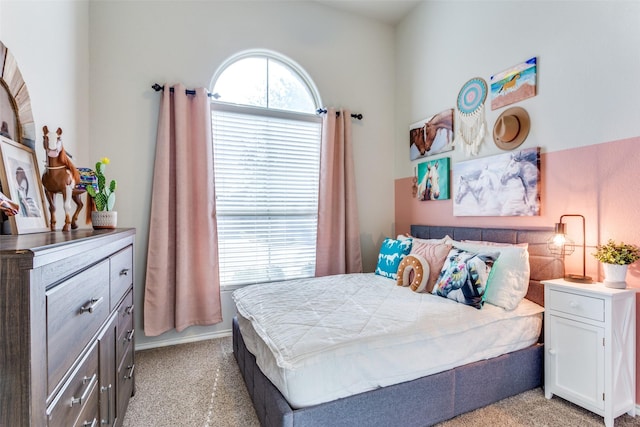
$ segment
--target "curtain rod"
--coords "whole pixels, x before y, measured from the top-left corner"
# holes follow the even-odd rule
[[[163,91],[165,87],[156,83],[151,86],[155,91]],[[363,115],[359,113],[351,113],[351,117],[359,120],[363,120]],[[186,89],[184,94],[191,95],[195,95],[197,91],[193,90]],[[318,115],[319,114],[323,114],[327,113],[327,110],[321,108],[316,111]],[[216,94],[212,94],[207,91],[207,97],[213,97],[217,99],[219,96]],[[174,87],[170,87],[170,92],[174,92]],[[336,114],[338,117],[341,113],[337,110]]]
[[[155,91],[162,91],[164,90],[164,86],[162,86],[157,83],[156,83],[151,86]],[[185,92],[186,95],[195,95],[196,91],[194,90],[186,89]],[[208,92],[207,91],[207,96],[209,97],[213,97],[217,99],[220,96],[216,94],[212,94]],[[170,92],[174,92],[174,88],[170,86]]]
[[[358,120],[362,120],[363,119],[363,115],[359,113],[353,113],[352,112],[351,117],[356,119]],[[318,115],[319,114],[323,114],[327,113],[327,110],[321,108],[316,111]],[[337,111],[335,116],[339,116],[341,112]]]

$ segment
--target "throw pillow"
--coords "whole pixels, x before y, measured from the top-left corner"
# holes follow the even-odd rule
[[[409,254],[400,263],[397,273],[397,286],[409,286],[415,292],[424,292],[427,287],[427,283],[430,273],[430,266],[426,259],[417,254]]]
[[[460,242],[454,241],[453,246],[464,250],[477,252],[488,251],[494,251],[500,254],[498,260],[494,263],[492,276],[484,297],[485,301],[494,305],[510,310],[515,309],[526,294],[528,290],[530,275],[529,255],[527,246],[514,245],[506,246],[488,245],[484,243],[480,243]]]
[[[377,266],[375,272],[375,274],[395,280],[397,279],[397,275],[398,267],[403,258],[410,252],[412,245],[412,239],[394,240],[396,239],[386,238],[383,242],[380,249]]]
[[[493,265],[499,254],[497,253],[475,253],[452,247],[445,261],[436,284],[432,293],[480,309],[483,303],[483,295],[485,291]]]
[[[410,254],[411,255],[421,255],[428,262],[430,269],[428,280],[425,292],[432,292],[446,258],[452,247],[452,244],[438,243],[427,243],[422,240],[414,240]]]

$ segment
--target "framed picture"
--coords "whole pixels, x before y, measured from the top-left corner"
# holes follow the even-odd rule
[[[540,214],[540,147],[535,147],[508,153],[456,163],[453,168],[454,202],[453,210],[454,216],[536,216]]]
[[[423,157],[435,155],[444,152],[454,150],[453,139],[453,109],[448,109],[425,119],[417,122],[410,125],[409,133],[410,159],[415,160]]]
[[[9,218],[13,235],[49,231],[47,213],[44,201],[43,188],[35,154],[30,148],[5,137],[0,137],[0,183],[5,194],[20,205],[18,214]]]
[[[417,198],[422,201],[433,200],[445,200],[450,199],[449,183],[450,171],[450,157],[420,163],[417,168],[418,186]]]
[[[490,80],[491,92],[491,109],[493,110],[518,102],[536,95],[537,58],[533,57],[524,62],[491,76]]]

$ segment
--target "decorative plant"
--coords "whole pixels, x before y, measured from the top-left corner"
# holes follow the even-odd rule
[[[95,171],[98,182],[97,184],[98,188],[97,192],[94,187],[89,185],[86,187],[89,195],[94,199],[97,211],[109,211],[113,210],[116,198],[115,192],[117,185],[115,180],[111,180],[109,186],[106,188],[106,179],[104,175],[105,166],[110,163],[110,158],[105,157],[96,163],[96,167]]]
[[[617,243],[610,239],[609,239],[606,244],[597,246],[596,248],[596,252],[592,254],[595,258],[604,263],[622,265],[628,265],[640,259],[640,250],[637,246],[623,243],[624,242]]]

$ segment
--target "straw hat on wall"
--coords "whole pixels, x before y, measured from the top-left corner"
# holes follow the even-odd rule
[[[528,135],[530,128],[530,119],[528,113],[522,107],[513,107],[506,110],[499,116],[494,125],[493,134],[494,141],[497,146],[504,150],[511,150],[522,144]]]

